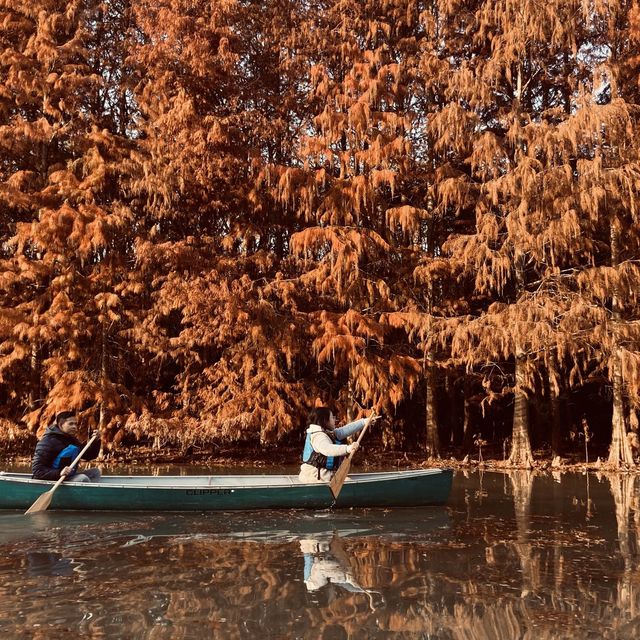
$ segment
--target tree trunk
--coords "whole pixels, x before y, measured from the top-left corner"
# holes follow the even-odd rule
[[[621,464],[634,465],[633,455],[626,431],[626,423],[624,413],[623,390],[623,382],[620,367],[620,362],[617,352],[611,365],[611,370],[610,374],[612,378],[613,394],[612,435],[612,439],[609,451],[608,463],[615,468],[619,468]]]
[[[515,351],[515,376],[514,409],[512,432],[512,445],[508,462],[512,465],[530,469],[534,463],[529,434],[529,401],[523,390],[525,386],[525,369],[527,362],[527,357],[522,348],[516,344]],[[516,262],[516,277],[518,297],[525,291],[525,273],[523,257]],[[520,71],[518,77],[518,84],[520,84]]]
[[[471,399],[471,386],[465,378],[464,387],[464,405],[463,428],[463,451],[467,454],[470,452],[473,446],[474,436],[474,431],[475,427],[473,423],[473,417],[472,415],[473,407]]]
[[[561,373],[556,350],[552,348],[550,356],[550,367],[548,379],[548,386],[550,399],[549,404],[551,419],[551,449],[552,459],[562,455],[562,407],[560,381]]]
[[[30,411],[34,410],[40,398],[40,383],[41,379],[40,372],[41,368],[38,360],[37,347],[35,343],[31,346],[30,365],[30,371],[31,383],[29,386],[28,399],[28,406]]]
[[[106,413],[104,407],[105,403],[107,371],[107,351],[105,330],[104,323],[103,324],[101,358],[100,386],[101,392],[101,396],[99,418],[98,428],[102,434],[106,425]]]
[[[531,468],[533,464],[533,457],[529,435],[529,412],[528,399],[526,395],[522,390],[524,379],[524,369],[526,358],[524,354],[521,353],[516,355],[515,366],[515,378],[516,382],[515,389],[514,409],[512,433],[512,443],[511,452],[508,461],[510,464],[526,468]]]
[[[433,353],[427,354],[426,378],[425,382],[426,398],[426,449],[428,457],[440,457],[440,440],[438,432],[436,405],[436,387],[435,368],[432,364],[434,359]]]
[[[451,406],[451,399],[453,395],[454,384],[453,383],[452,376],[444,374],[444,397],[446,398],[449,409],[446,413],[446,415],[440,414],[437,416],[439,425],[439,434],[441,442],[445,445],[451,445],[453,437],[453,421],[456,417],[456,410],[453,410]]]
[[[608,459],[609,465],[618,469],[622,463],[634,467],[633,453],[627,436],[624,401],[624,383],[621,370],[620,349],[618,345],[618,329],[622,315],[621,311],[620,296],[615,285],[612,297],[612,324],[614,351],[610,365],[609,375],[612,382],[613,392],[612,437]],[[616,267],[619,263],[619,231],[616,220],[612,220],[610,227],[611,266]]]
[[[551,437],[551,450],[552,458],[562,455],[562,434],[561,411],[561,400],[559,394],[552,389],[551,394],[550,406],[551,410],[551,426],[552,430]]]
[[[100,400],[99,409],[98,430],[104,443],[106,434],[105,430],[107,421],[107,417],[105,407],[106,383],[107,375],[107,345],[106,324],[103,319],[102,326],[101,357],[100,366],[100,392],[101,396]],[[98,458],[99,461],[103,461],[106,453],[106,447],[102,446]]]
[[[458,447],[462,445],[464,436],[465,417],[463,417],[462,412],[465,400],[464,394],[461,390],[462,385],[459,384],[459,380],[454,379],[452,375],[450,387],[450,393],[449,397],[451,402],[451,446]]]

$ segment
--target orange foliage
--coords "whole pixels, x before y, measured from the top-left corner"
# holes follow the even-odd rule
[[[613,388],[614,401],[627,412],[640,406],[638,292],[640,288],[639,165],[638,3],[624,0],[588,3],[577,0],[440,2],[345,0],[320,3],[285,0],[246,4],[233,0],[107,0],[102,2],[20,1],[0,4],[0,390],[6,397],[0,417],[24,421],[35,431],[63,406],[82,410],[112,438],[118,433],[178,442],[239,439],[273,443],[301,431],[306,411],[318,398],[347,414],[371,404],[396,416],[405,429],[383,427],[383,442],[425,442],[430,453],[439,454],[436,404],[446,401],[498,406],[504,395],[526,402],[567,393],[594,379]],[[530,428],[514,423],[514,440]],[[458,435],[439,434],[461,446]]]

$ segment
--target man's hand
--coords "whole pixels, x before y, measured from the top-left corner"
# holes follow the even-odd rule
[[[65,466],[60,473],[61,477],[64,476],[72,476],[76,473],[74,468],[70,466]]]
[[[358,442],[354,442],[348,445],[347,446],[347,450],[348,454],[350,454],[356,451],[360,448],[360,446]]]

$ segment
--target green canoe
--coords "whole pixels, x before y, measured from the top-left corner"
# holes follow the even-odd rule
[[[451,488],[453,472],[449,470],[431,469],[391,472],[350,474],[335,504],[328,485],[323,483],[304,484],[294,475],[181,476],[105,476],[97,483],[63,483],[54,494],[50,509],[79,510],[154,511],[197,511],[310,508],[323,509],[331,507],[402,507],[440,505],[447,501]],[[29,475],[0,472],[0,509],[26,509],[43,493],[53,486],[53,482],[32,479]]]

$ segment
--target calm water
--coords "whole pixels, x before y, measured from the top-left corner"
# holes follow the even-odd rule
[[[45,513],[27,518],[15,512],[0,513],[0,638],[141,638],[153,640],[198,638],[453,638],[463,640],[590,638],[640,638],[640,530],[639,477],[566,474],[545,477],[520,473],[456,474],[451,500],[447,508],[313,512],[280,512],[177,515]]]

